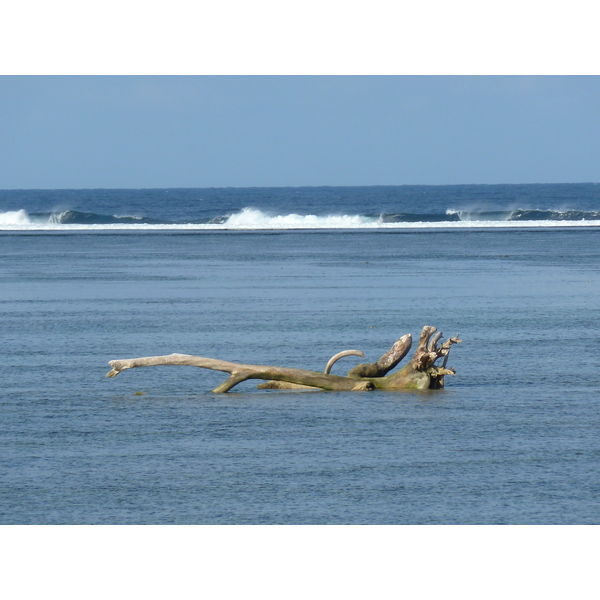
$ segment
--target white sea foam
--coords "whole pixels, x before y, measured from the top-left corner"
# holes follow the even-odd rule
[[[17,211],[9,211],[0,213],[0,228],[3,228],[5,226],[14,227],[18,227],[22,226],[29,225],[31,222],[27,213],[25,210],[22,209]]]
[[[61,224],[61,221],[63,217],[68,211],[63,211],[65,212],[57,213],[52,213],[48,219],[48,223],[53,224]]]
[[[371,227],[377,223],[376,219],[354,215],[324,216],[291,214],[276,216],[271,216],[257,209],[245,208],[240,212],[232,215],[222,224],[222,228],[239,230],[280,229],[342,229]]]
[[[355,215],[335,215],[325,216],[292,214],[284,215],[270,215],[257,209],[247,208],[230,216],[223,223],[189,224],[158,224],[136,223],[86,224],[60,223],[58,218],[51,218],[45,222],[33,222],[25,210],[0,213],[0,231],[99,231],[122,230],[142,231],[179,230],[187,231],[216,230],[245,230],[249,231],[302,229],[306,230],[327,229],[371,230],[378,229],[440,229],[507,228],[600,227],[600,220],[559,221],[539,220],[532,221],[480,220],[420,222],[383,222],[379,219]]]

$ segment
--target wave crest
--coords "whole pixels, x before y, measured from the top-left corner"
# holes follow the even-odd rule
[[[9,211],[0,213],[0,226],[5,225],[27,225],[31,223],[28,213],[23,209],[16,211]]]
[[[291,214],[275,216],[271,216],[255,208],[245,208],[240,212],[229,216],[220,227],[229,229],[337,229],[376,226],[377,220],[372,218],[355,215],[324,216]]]

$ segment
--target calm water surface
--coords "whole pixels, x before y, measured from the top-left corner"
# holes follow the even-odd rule
[[[547,230],[195,232],[51,233],[5,232],[0,234],[0,355],[3,362],[0,495],[0,522],[4,524],[337,524],[596,524],[600,522],[600,385],[599,354],[600,230],[555,228]],[[224,396],[210,393],[225,374],[186,367],[139,368],[106,380],[107,360],[179,352],[238,361],[322,370],[331,354],[354,347],[374,361],[404,332],[417,336],[424,324],[438,326],[448,337],[459,333],[464,343],[452,349],[449,362],[458,372],[443,391],[424,393],[341,393],[260,391],[249,381]],[[343,374],[361,360],[353,356],[336,363],[334,373]]]

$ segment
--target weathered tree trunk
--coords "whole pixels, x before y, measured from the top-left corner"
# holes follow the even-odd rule
[[[407,354],[412,344],[412,334],[407,334],[399,339],[387,353],[374,363],[361,364],[351,369],[346,377],[329,374],[329,370],[335,361],[344,356],[353,355],[365,356],[358,350],[349,350],[336,354],[328,363],[324,373],[300,369],[270,366],[241,364],[209,358],[180,354],[109,361],[112,368],[106,377],[114,377],[122,371],[135,367],[165,365],[181,365],[194,366],[229,373],[231,377],[212,391],[216,393],[226,392],[243,381],[251,379],[261,379],[269,382],[258,387],[267,388],[287,389],[291,388],[328,390],[335,391],[364,391],[378,389],[391,391],[413,389],[443,389],[445,375],[455,374],[454,370],[445,366],[450,347],[461,341],[458,337],[450,338],[440,345],[441,331],[435,335],[436,327],[425,326],[422,330],[418,346],[410,362],[396,373],[387,375]],[[443,367],[434,366],[437,359],[444,357]]]

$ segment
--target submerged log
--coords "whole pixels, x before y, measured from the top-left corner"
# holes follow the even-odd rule
[[[435,335],[436,327],[426,326],[422,330],[417,348],[411,361],[396,373],[388,374],[406,355],[412,346],[412,334],[403,335],[377,362],[357,365],[345,377],[330,374],[331,366],[340,358],[350,355],[364,356],[359,350],[347,350],[334,355],[328,362],[324,373],[300,369],[272,366],[241,364],[215,359],[182,354],[115,360],[109,362],[112,368],[106,377],[114,377],[125,370],[137,367],[165,365],[183,365],[192,366],[225,372],[231,375],[228,379],[212,391],[216,393],[226,392],[243,381],[254,379],[264,379],[269,383],[258,385],[262,388],[291,389],[317,389],[333,391],[366,391],[378,389],[390,391],[417,389],[440,389],[444,387],[444,375],[455,375],[454,369],[445,367],[451,346],[462,341],[458,337],[450,338],[440,345],[441,331]],[[438,359],[444,357],[444,364],[440,367],[434,364]]]
[[[271,380],[256,386],[260,389],[277,389],[281,390],[285,389],[320,390],[316,387],[283,381]],[[328,362],[323,373],[329,374],[332,367],[339,359],[347,356],[354,355],[364,357],[363,351],[355,350],[345,350],[334,355]]]

